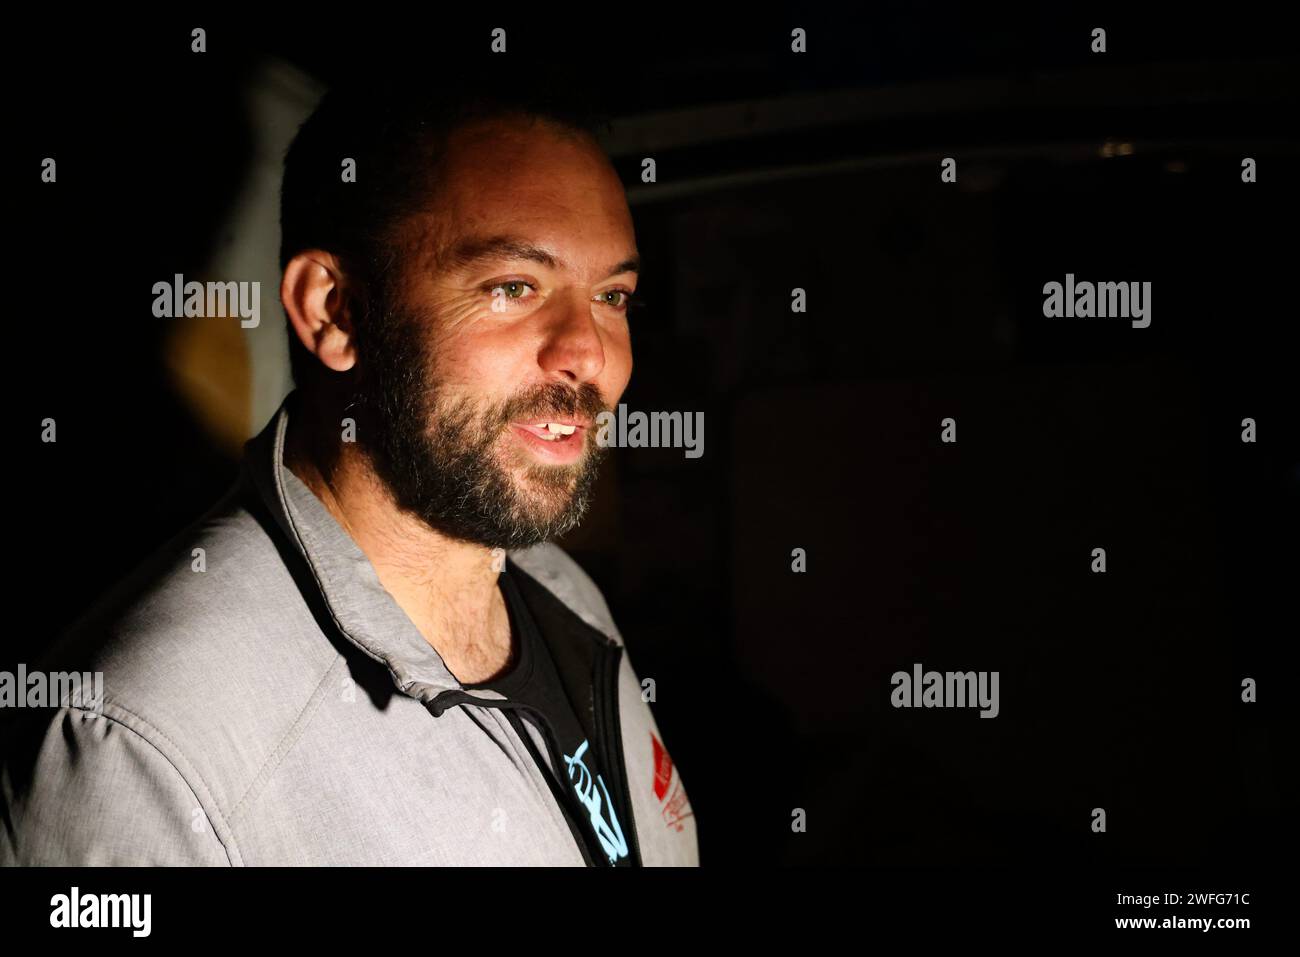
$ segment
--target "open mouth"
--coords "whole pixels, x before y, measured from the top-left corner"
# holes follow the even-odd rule
[[[544,441],[557,442],[566,442],[578,437],[578,433],[584,429],[582,425],[560,422],[542,422],[538,423],[513,423],[514,427],[525,430]]]
[[[539,420],[511,423],[511,431],[516,434],[527,447],[543,460],[561,464],[574,461],[580,457],[585,447],[585,436],[589,426],[585,422],[569,419],[554,420]]]

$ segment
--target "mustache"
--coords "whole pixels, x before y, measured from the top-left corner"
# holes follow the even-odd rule
[[[548,415],[595,418],[602,412],[610,411],[599,390],[592,383],[587,383],[575,390],[558,383],[551,383],[528,391],[509,400],[503,409],[500,418],[503,423],[532,418],[542,418]]]

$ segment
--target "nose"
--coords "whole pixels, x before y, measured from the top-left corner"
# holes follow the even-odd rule
[[[596,321],[592,314],[591,303],[574,296],[575,301],[567,301],[554,312],[547,330],[547,336],[538,356],[539,365],[551,380],[562,380],[570,385],[577,386],[594,380],[605,367],[605,347]]]

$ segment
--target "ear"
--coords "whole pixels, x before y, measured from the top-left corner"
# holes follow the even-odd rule
[[[356,363],[355,343],[344,271],[337,257],[323,250],[309,249],[297,253],[285,266],[280,291],[280,298],[292,328],[304,347],[318,358],[325,367],[337,372],[346,372]]]

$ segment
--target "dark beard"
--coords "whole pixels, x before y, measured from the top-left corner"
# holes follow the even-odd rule
[[[394,309],[383,295],[374,297],[355,328],[358,357],[355,394],[346,414],[357,418],[356,443],[399,507],[449,537],[494,548],[523,548],[555,538],[575,528],[586,514],[601,462],[608,450],[595,442],[594,427],[584,439],[588,446],[580,461],[567,466],[528,465],[517,480],[498,463],[493,452],[511,421],[542,421],[549,415],[595,417],[606,408],[598,389],[587,382],[576,390],[555,382],[524,391],[501,404],[479,410],[469,400],[443,401],[432,378],[436,351],[431,344],[437,321],[399,305]]]

